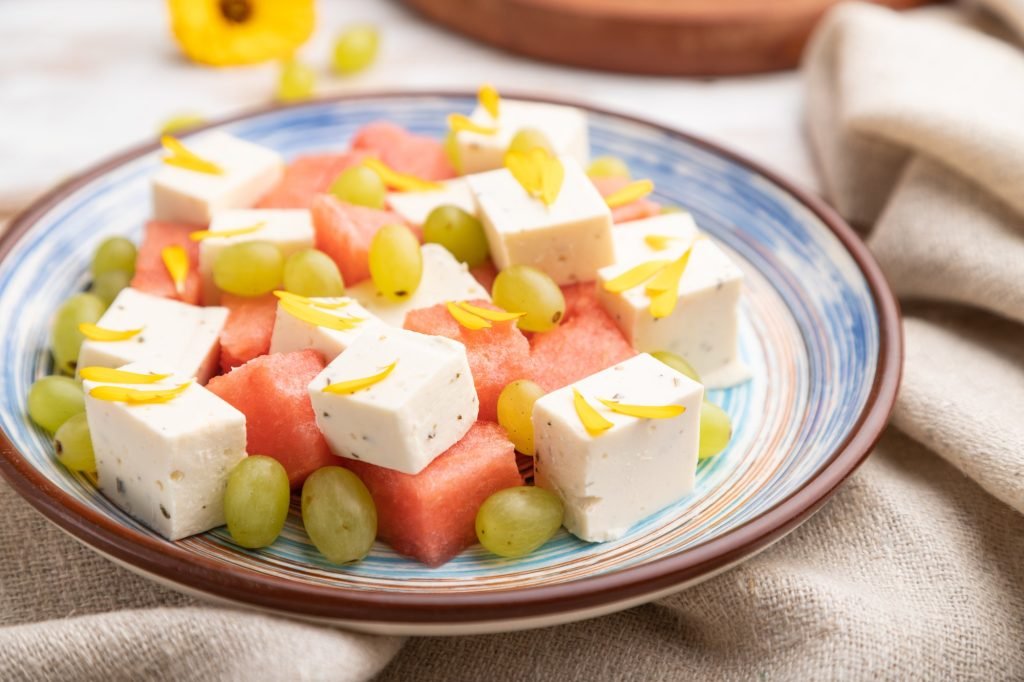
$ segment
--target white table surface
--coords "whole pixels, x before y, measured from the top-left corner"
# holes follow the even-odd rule
[[[277,65],[225,69],[199,68],[181,57],[170,35],[164,3],[157,0],[0,0],[0,223],[38,194],[71,174],[130,145],[153,139],[161,123],[173,114],[190,110],[211,119],[269,103],[274,93]],[[472,89],[485,80],[504,88],[571,97],[655,120],[724,144],[768,165],[805,187],[817,188],[801,125],[801,83],[796,72],[712,80],[623,76],[545,65],[491,49],[430,25],[394,0],[318,0],[318,30],[299,56],[321,70],[318,91],[323,94],[378,90]],[[347,23],[371,21],[383,31],[379,58],[370,70],[348,79],[331,76],[328,67],[332,39]]]

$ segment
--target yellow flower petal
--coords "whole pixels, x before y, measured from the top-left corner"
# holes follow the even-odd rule
[[[462,326],[471,330],[478,330],[492,327],[492,323],[482,317],[461,308],[453,302],[447,302],[446,307],[450,315]]]
[[[167,374],[142,374],[104,367],[91,366],[81,369],[79,373],[81,378],[85,380],[108,383],[127,384],[150,384],[160,382],[173,375]]]
[[[480,104],[490,115],[493,119],[498,119],[500,111],[500,95],[494,86],[489,84],[484,84],[479,88],[478,95],[478,100]]]
[[[554,157],[550,157],[541,162],[541,185],[540,198],[544,204],[549,206],[554,203],[560,192],[564,179],[564,168],[560,160]]]
[[[644,237],[644,241],[646,245],[655,250],[663,250],[667,249],[671,241],[678,240],[682,238],[665,235],[649,234]]]
[[[112,342],[128,340],[136,336],[143,331],[142,328],[126,330],[115,330],[104,328],[92,323],[79,323],[79,330],[87,339],[96,341],[107,342]]]
[[[654,183],[648,179],[633,181],[621,189],[605,197],[605,202],[610,208],[614,208],[625,205],[649,195],[654,189]]]
[[[328,310],[335,310],[343,308],[347,306],[351,303],[350,299],[344,298],[339,300],[329,301],[317,298],[312,298],[282,290],[277,290],[272,293],[279,299],[301,305],[306,305]]]
[[[225,172],[218,164],[203,158],[191,151],[180,141],[169,135],[161,136],[161,145],[170,154],[162,158],[164,163],[192,171],[216,175],[221,175]]]
[[[649,310],[652,316],[657,319],[665,318],[673,312],[678,299],[678,294],[676,290],[666,290],[657,293],[649,294],[650,300]]]
[[[511,151],[506,153],[504,160],[506,167],[517,181],[530,196],[540,199],[546,205],[553,204],[560,192],[564,179],[564,168],[560,160],[552,156],[545,150],[541,148],[533,148],[527,152]]]
[[[280,304],[281,309],[296,318],[309,324],[337,331],[345,331],[353,329],[366,320],[364,318],[350,317],[339,317],[319,309],[309,304],[297,303],[289,300],[281,299]]]
[[[525,315],[525,312],[516,313],[490,309],[472,305],[467,302],[459,302],[457,305],[462,309],[486,320],[497,322],[503,322],[517,319]]]
[[[164,248],[161,253],[162,260],[175,286],[176,292],[180,295],[184,295],[185,285],[189,271],[189,261],[188,256],[184,248],[177,245]]]
[[[659,293],[665,291],[674,291],[678,288],[679,282],[687,266],[692,250],[692,245],[681,257],[670,263],[663,269],[656,274],[646,287],[646,293],[651,294]]]
[[[595,436],[599,435],[613,426],[613,423],[608,420],[598,413],[596,409],[591,406],[575,387],[573,389],[575,411],[584,427],[591,436]]]
[[[540,187],[541,179],[540,169],[531,156],[525,152],[511,151],[504,156],[504,164],[516,180],[531,196],[535,195],[536,189]]]
[[[686,410],[685,406],[673,404],[665,405],[637,405],[623,404],[613,400],[603,399],[598,400],[611,410],[616,413],[639,418],[650,419],[666,419],[675,417],[683,414]]]
[[[385,185],[390,189],[402,192],[423,192],[443,189],[443,184],[419,178],[412,175],[400,173],[392,169],[378,159],[368,158],[362,164],[377,173]]]
[[[212,238],[227,238],[246,235],[254,233],[266,226],[265,220],[247,227],[239,228],[227,230],[213,231],[208,230],[194,231],[189,235],[190,240],[200,242]]]
[[[123,402],[135,404],[146,404],[165,403],[181,395],[192,385],[191,380],[171,389],[147,390],[128,388],[121,386],[100,386],[92,388],[89,392],[89,396],[102,400],[114,402]]]
[[[462,114],[453,113],[448,116],[447,120],[449,128],[453,131],[458,132],[471,132],[483,135],[496,135],[498,131],[498,127],[480,125],[474,122],[466,116]]]
[[[671,261],[663,259],[644,262],[607,281],[603,285],[604,289],[612,293],[619,293],[638,286],[669,265]]]
[[[323,392],[339,395],[348,395],[369,387],[378,383],[387,377],[394,369],[397,364],[397,359],[381,371],[371,376],[333,383],[323,388]]]

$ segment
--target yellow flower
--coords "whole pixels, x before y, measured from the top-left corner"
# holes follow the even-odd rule
[[[168,0],[173,33],[183,52],[191,59],[200,63],[218,66],[249,64],[288,57],[309,37],[313,30],[315,17],[314,0]]]

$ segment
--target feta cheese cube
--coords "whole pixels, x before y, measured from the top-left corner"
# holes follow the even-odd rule
[[[95,452],[100,491],[112,502],[151,529],[170,540],[175,540],[206,531],[224,524],[223,497],[228,475],[234,466],[246,456],[246,422],[243,414],[195,382],[180,395],[165,403],[133,404],[103,400],[88,395],[93,388],[106,384],[84,381],[86,413]],[[191,378],[177,375],[157,383],[129,387],[142,390],[172,389]],[[121,368],[135,373],[166,373],[157,365],[138,363]]]
[[[559,495],[565,506],[565,528],[581,539],[593,542],[617,540],[639,521],[688,495],[693,490],[698,455],[700,411],[704,392],[703,386],[644,353],[542,397],[535,403],[532,416],[536,448],[535,467],[537,484]],[[683,405],[684,413],[668,419],[642,419],[613,412],[598,401],[599,397],[631,405]],[[586,431],[574,407],[574,386],[599,413],[614,425],[594,437]]]
[[[443,182],[443,189],[418,192],[389,192],[388,197],[388,203],[392,211],[399,215],[410,224],[422,226],[431,212],[438,207],[446,205],[453,205],[475,216],[477,212],[476,205],[465,178],[457,178]]]
[[[738,356],[738,304],[742,283],[742,273],[720,247],[706,237],[695,241],[699,232],[689,214],[670,214],[629,223],[615,228],[616,264],[600,269],[597,287],[599,301],[632,345],[641,352],[670,351],[683,357],[695,368],[708,388],[722,388],[749,378],[749,372]],[[620,293],[607,292],[602,284],[641,263],[656,259],[677,259],[693,244],[693,249],[679,285],[677,302],[672,314],[656,320],[650,313],[650,300],[642,285]],[[648,237],[664,249],[657,249],[648,242]]]
[[[154,176],[152,182],[153,219],[204,225],[210,223],[215,210],[226,208],[249,208],[279,181],[283,173],[284,164],[281,156],[274,151],[218,131],[212,131],[183,140],[188,149],[203,159],[217,164],[223,170],[223,174],[212,174],[164,164]]]
[[[324,303],[331,305],[344,302],[344,307],[317,309],[323,313],[340,319],[355,318],[364,320],[352,329],[340,330],[323,327],[295,317],[279,304],[277,310],[269,353],[284,353],[309,349],[314,349],[323,355],[328,363],[351,345],[357,337],[369,330],[378,330],[387,327],[384,323],[351,298],[340,298],[312,298],[311,301]]]
[[[470,117],[473,122],[486,127],[497,127],[497,134],[487,135],[466,131],[459,132],[456,137],[462,173],[468,174],[502,168],[504,164],[504,156],[512,139],[518,131],[524,128],[534,128],[544,134],[556,155],[572,157],[580,164],[585,166],[589,160],[588,124],[585,113],[574,107],[542,103],[502,99],[498,121],[494,120],[484,108],[478,105]]]
[[[226,209],[214,212],[209,228],[210,232],[224,232],[262,225],[258,231],[234,236],[205,238],[199,244],[199,271],[202,283],[202,300],[204,305],[214,305],[220,302],[220,291],[214,281],[213,268],[217,258],[223,250],[229,246],[249,241],[266,241],[278,247],[285,258],[300,250],[312,248],[314,244],[314,230],[309,210],[265,209]]]
[[[398,329],[388,328],[361,335],[311,382],[309,391],[317,422],[334,454],[410,474],[417,474],[442,453],[461,439],[477,419],[479,405],[464,345],[450,339]],[[347,396],[323,391],[330,384],[373,375],[393,363],[397,363],[387,378]]]
[[[468,177],[467,181],[474,194],[490,248],[492,258],[499,270],[514,265],[530,265],[543,270],[560,285],[593,280],[598,269],[614,262],[611,213],[600,194],[577,162],[567,157],[561,157],[565,172],[561,191],[550,207],[530,196],[506,168]]]
[[[490,295],[470,273],[467,266],[455,259],[447,249],[437,244],[424,244],[421,248],[423,264],[421,281],[416,291],[405,300],[395,301],[387,298],[379,293],[371,280],[366,280],[348,289],[348,294],[385,323],[399,327],[403,326],[407,312],[432,306],[446,301],[479,299],[490,300]]]
[[[199,307],[125,288],[119,294],[98,322],[98,326],[114,330],[142,329],[138,335],[124,341],[96,341],[87,339],[83,342],[76,367],[98,366],[116,368],[129,363],[143,362],[167,368],[176,374],[195,378],[203,385],[215,372],[219,358],[219,337],[227,319],[229,310],[219,307]]]

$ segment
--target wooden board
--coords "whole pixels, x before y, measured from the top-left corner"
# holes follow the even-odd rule
[[[426,17],[452,29],[505,50],[547,61],[611,71],[663,75],[719,75],[772,71],[795,67],[810,31],[824,12],[840,0],[403,0]],[[871,0],[875,3],[901,9],[928,4],[930,0]]]

